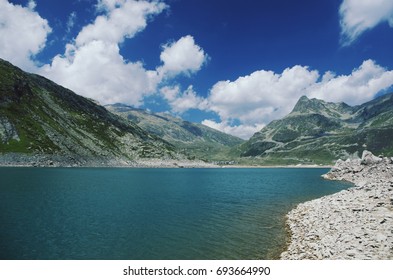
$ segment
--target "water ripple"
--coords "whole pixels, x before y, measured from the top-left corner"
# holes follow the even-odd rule
[[[349,186],[341,183],[324,181],[319,176],[327,170],[319,169],[95,169],[62,169],[0,168],[1,183],[0,188],[0,259],[227,259],[247,259],[270,258],[276,256],[285,242],[284,215],[297,203],[338,191]]]

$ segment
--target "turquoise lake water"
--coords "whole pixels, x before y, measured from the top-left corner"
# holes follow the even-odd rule
[[[298,203],[330,194],[349,187],[351,185],[321,179],[320,175],[326,173],[328,169],[133,169],[99,168],[0,168],[0,259],[126,259],[270,259],[278,256],[286,243],[285,214]]]

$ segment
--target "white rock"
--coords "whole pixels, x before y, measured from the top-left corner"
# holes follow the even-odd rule
[[[382,161],[382,158],[377,157],[375,156],[370,152],[366,150],[364,150],[362,155],[362,159],[361,163],[365,165],[368,165],[378,163]]]

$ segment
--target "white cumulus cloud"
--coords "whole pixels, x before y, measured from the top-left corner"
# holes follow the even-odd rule
[[[167,7],[164,3],[156,1],[152,2],[146,1],[126,0],[109,1],[99,1],[99,7],[106,7],[104,14],[98,16],[93,23],[84,27],[78,35],[75,41],[77,46],[81,46],[90,42],[97,40],[114,43],[121,43],[125,39],[134,37],[136,33],[142,31],[146,26],[148,17],[161,13]]]
[[[261,130],[265,125],[263,124],[259,124],[247,125],[243,124],[239,125],[232,125],[226,122],[215,122],[217,121],[207,119],[207,120],[202,121],[202,124],[222,132],[232,135],[236,136],[245,140],[247,140],[257,131]]]
[[[307,89],[307,96],[317,98],[332,102],[344,102],[350,105],[358,105],[373,99],[378,92],[387,89],[393,85],[393,71],[390,71],[378,65],[372,60],[365,60],[359,68],[354,69],[350,75],[331,76],[329,72],[330,77],[326,78]]]
[[[199,71],[208,58],[203,49],[195,43],[194,37],[188,35],[179,39],[178,41],[164,45],[161,53],[160,58],[164,65],[157,70],[163,76],[167,76],[171,77],[182,73],[188,75],[195,72]]]
[[[193,88],[193,86],[189,86],[183,93],[180,88],[177,84],[176,86],[165,86],[160,89],[160,92],[164,98],[168,103],[171,107],[171,111],[174,113],[183,113],[190,109],[196,109],[203,110],[207,108],[207,101],[203,98],[197,95]]]
[[[11,62],[28,71],[32,71],[36,68],[32,58],[43,49],[46,43],[47,37],[51,30],[47,20],[43,19],[35,10],[36,4],[34,1],[29,1],[27,7],[12,4],[5,0],[0,0],[0,57]]]
[[[373,28],[381,22],[388,22],[393,27],[393,0],[344,0],[339,9],[342,38],[342,44],[345,46],[349,45],[353,42],[365,31]]]

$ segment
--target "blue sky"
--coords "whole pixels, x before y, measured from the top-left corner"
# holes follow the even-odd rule
[[[0,56],[25,70],[43,75],[81,95],[98,100],[102,104],[120,102],[158,112],[166,111],[191,121],[200,122],[220,130],[246,139],[271,121],[287,115],[302,95],[334,102],[345,102],[353,106],[368,101],[377,95],[392,91],[393,80],[393,1],[389,0],[298,0],[241,0],[164,0],[160,1],[108,0],[75,0],[63,1],[41,0],[0,0]]]

